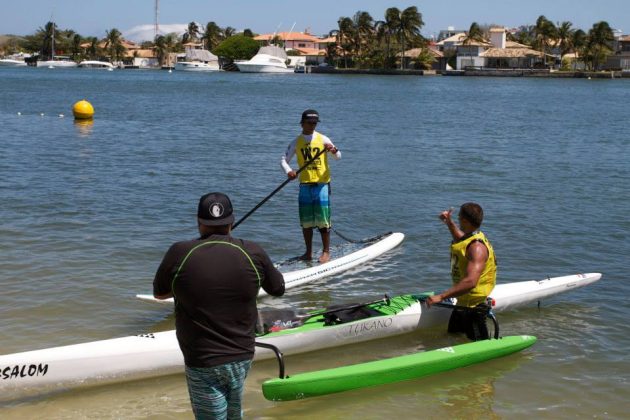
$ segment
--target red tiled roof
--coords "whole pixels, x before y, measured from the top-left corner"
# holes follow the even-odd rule
[[[325,56],[326,54],[326,50],[322,49],[310,48],[305,48],[299,47],[301,48],[293,48],[294,50],[299,52],[301,54],[299,55],[316,56]]]
[[[319,38],[316,37],[310,34],[297,32],[280,32],[275,34],[278,38],[284,41],[300,41],[315,42],[319,42]],[[259,41],[268,41],[274,38],[274,34],[262,34],[253,38],[254,40]]]

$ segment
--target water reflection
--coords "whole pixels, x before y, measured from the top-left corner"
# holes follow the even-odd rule
[[[79,137],[86,138],[90,136],[92,132],[93,128],[94,121],[91,119],[87,120],[83,120],[77,119],[78,120],[74,120],[74,125],[76,129],[79,136]]]

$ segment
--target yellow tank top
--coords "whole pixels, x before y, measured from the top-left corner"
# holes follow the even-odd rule
[[[327,158],[327,153],[324,152],[299,174],[300,183],[329,183],[331,179]],[[324,143],[321,134],[314,132],[312,140],[308,143],[302,134],[297,139],[296,147],[297,161],[300,168],[308,161],[324,148]]]
[[[488,251],[488,258],[476,286],[470,291],[464,295],[457,297],[457,304],[462,306],[473,307],[485,301],[487,297],[492,291],[496,283],[496,277],[497,267],[495,254],[492,246],[488,240],[482,232],[477,232],[464,240],[451,244],[451,271],[453,283],[456,284],[466,275],[467,266],[469,261],[466,257],[466,252],[469,245],[475,241],[480,241],[485,245]]]

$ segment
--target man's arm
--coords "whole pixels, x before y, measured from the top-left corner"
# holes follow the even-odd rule
[[[260,261],[263,268],[263,280],[261,286],[266,293],[272,296],[282,296],[285,291],[285,284],[283,275],[273,264],[270,258],[262,248],[258,246],[257,252],[260,256]]]
[[[459,282],[440,294],[429,297],[426,301],[428,306],[431,306],[431,304],[438,303],[445,299],[456,297],[466,294],[476,286],[482,273],[488,258],[488,251],[483,243],[477,241],[471,243],[468,248],[466,257],[469,261],[467,265],[466,274]]]
[[[175,244],[166,252],[154,278],[153,285],[153,294],[156,299],[164,300],[173,297],[173,292],[171,289],[175,265],[177,261],[176,257],[177,253]]]
[[[290,143],[281,159],[281,165],[283,169],[289,178],[292,179],[296,178],[296,173],[291,167],[289,163],[295,154],[296,152],[296,139]]]
[[[341,153],[339,150],[332,142],[328,137],[324,136],[322,136],[323,138],[323,142],[324,146],[328,152],[330,152],[332,156],[335,160],[337,160],[341,159]]]
[[[448,210],[446,210],[440,213],[439,217],[442,221],[448,228],[454,240],[457,241],[461,239],[465,235],[463,231],[454,223],[451,217],[453,211],[453,207]]]

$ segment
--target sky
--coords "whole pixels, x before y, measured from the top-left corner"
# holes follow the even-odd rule
[[[175,32],[182,33],[189,22],[194,21],[205,27],[206,22],[214,21],[221,27],[231,26],[239,31],[249,29],[256,33],[289,32],[293,26],[293,31],[302,32],[306,30],[315,35],[323,35],[336,28],[339,17],[351,17],[358,11],[367,11],[376,20],[382,20],[386,9],[390,7],[396,7],[402,10],[410,6],[416,6],[422,15],[425,24],[421,31],[425,37],[437,36],[440,30],[452,27],[466,30],[473,21],[482,24],[495,24],[511,27],[534,23],[541,14],[554,22],[571,21],[574,28],[588,30],[595,23],[603,20],[608,22],[612,28],[621,30],[625,34],[630,34],[630,0],[492,0],[473,2],[469,0],[425,1],[406,2],[375,0],[318,0],[311,2],[280,0],[159,0],[159,24],[161,33]],[[27,35],[33,33],[52,18],[61,29],[72,29],[84,36],[105,37],[105,31],[114,28],[119,29],[127,39],[138,41],[153,39],[155,0],[3,0],[0,9],[0,34]]]

